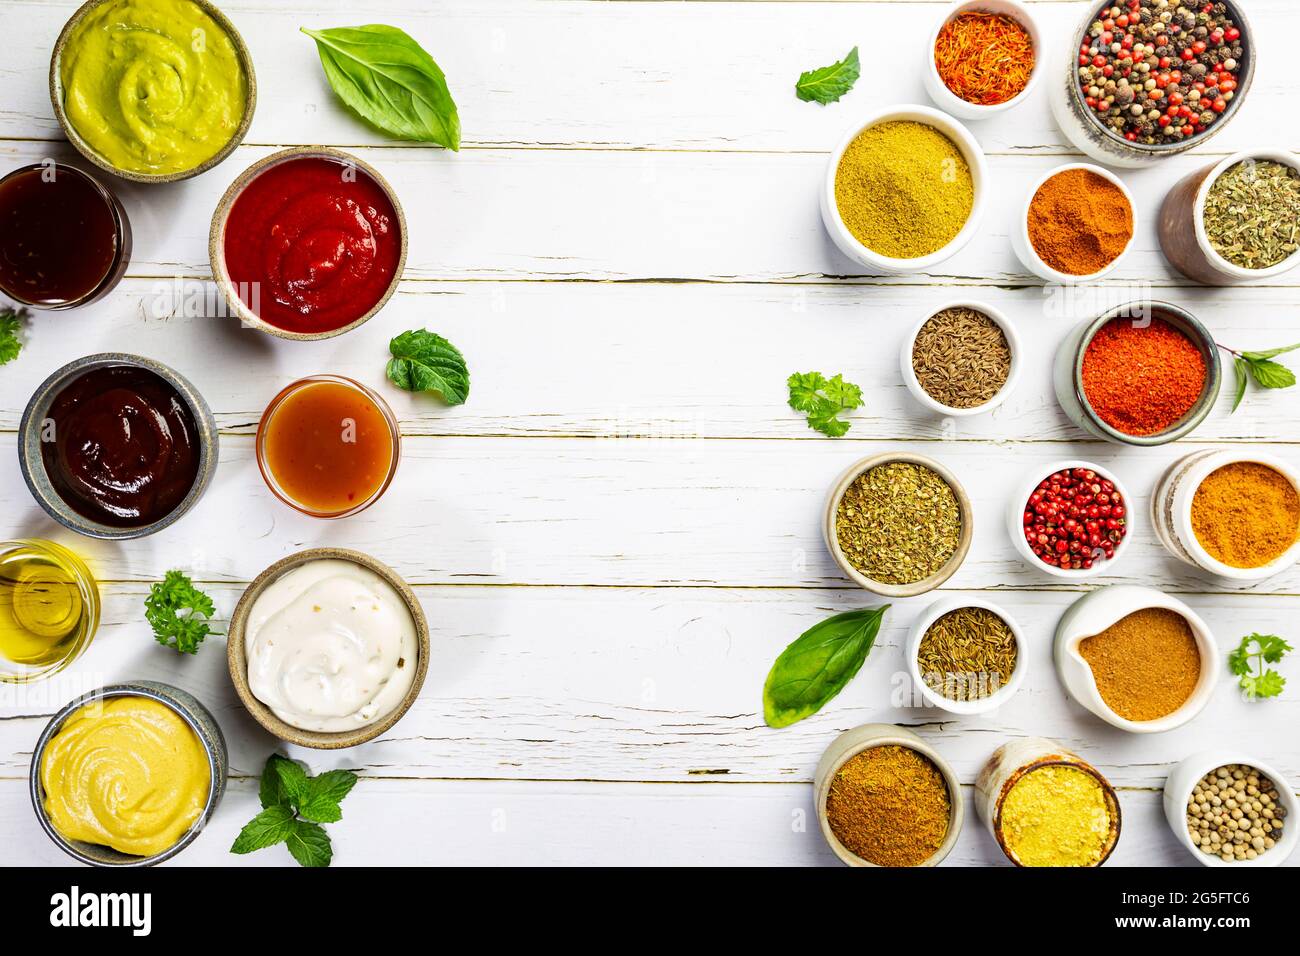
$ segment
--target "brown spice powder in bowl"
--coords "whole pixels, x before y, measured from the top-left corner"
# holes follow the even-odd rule
[[[915,867],[927,862],[942,847],[947,835],[952,808],[947,783],[941,771],[926,756],[909,747],[891,744],[867,748],[845,761],[831,782],[826,799],[827,822],[842,845],[864,861],[883,867]]]
[[[1288,551],[1295,543],[1300,532],[1300,497],[1291,481],[1273,468],[1257,462],[1242,461],[1228,464],[1210,473],[1195,491],[1191,507],[1191,524],[1197,540],[1214,559],[1235,568],[1257,568],[1270,564]]]
[[[1200,679],[1202,664],[1201,654],[1193,630],[1182,615],[1168,608],[1146,608],[1127,615],[1099,634],[1085,638],[1079,643],[1079,653],[1089,665],[1101,697],[1108,707],[1122,718],[1137,722],[1154,720],[1167,716],[1182,707],[1193,694]]]

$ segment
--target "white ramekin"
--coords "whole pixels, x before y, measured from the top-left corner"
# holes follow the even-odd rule
[[[908,391],[922,407],[935,414],[947,417],[969,417],[991,411],[1003,403],[1016,386],[1023,363],[1021,341],[1013,325],[1005,313],[985,303],[971,300],[956,300],[929,311],[918,321],[904,341],[900,355],[900,366],[903,381]],[[1011,365],[1006,382],[996,395],[983,404],[970,408],[953,408],[939,402],[930,396],[920,384],[914,372],[912,360],[914,343],[920,331],[929,319],[940,312],[955,308],[967,308],[985,314],[1001,328],[1006,338],[1011,355]]]
[[[847,257],[877,274],[899,274],[921,272],[951,257],[967,244],[977,231],[986,204],[989,173],[983,152],[972,134],[954,118],[938,110],[923,105],[900,105],[876,111],[850,129],[831,153],[820,197],[820,205],[823,222],[834,243]],[[855,238],[840,217],[835,198],[835,181],[839,164],[847,148],[861,132],[872,126],[888,121],[911,121],[929,125],[950,138],[962,153],[970,169],[973,182],[973,205],[968,219],[957,235],[945,246],[928,255],[915,258],[896,258],[882,255],[869,249]]]
[[[926,49],[926,64],[923,77],[927,92],[939,108],[956,117],[968,120],[984,119],[1005,111],[1024,101],[1037,83],[1048,59],[1045,55],[1041,33],[1035,20],[1024,6],[1012,0],[959,0],[947,8],[932,29]],[[993,105],[978,105],[965,100],[953,93],[940,77],[935,62],[934,52],[939,33],[947,22],[967,12],[981,12],[1008,16],[1017,21],[1028,33],[1032,41],[1035,58],[1034,65],[1025,88],[1014,97],[1002,103]]]
[[[1078,581],[1112,571],[1130,548],[1136,529],[1134,499],[1127,488],[1113,472],[1092,462],[1071,459],[1052,463],[1034,471],[1033,476],[1018,486],[1008,505],[1008,529],[1017,554],[1031,567],[1058,578]],[[1036,556],[1025,541],[1023,529],[1023,515],[1030,496],[1041,481],[1056,472],[1076,468],[1086,468],[1111,481],[1122,496],[1126,514],[1126,533],[1115,549],[1113,558],[1095,563],[1091,569],[1069,570],[1047,564]]]
[[[1177,839],[1206,867],[1272,867],[1282,865],[1294,850],[1300,837],[1300,805],[1293,788],[1282,775],[1267,764],[1250,756],[1225,749],[1219,749],[1192,754],[1175,766],[1167,779],[1163,793],[1163,804],[1166,818]],[[1186,807],[1197,783],[1208,773],[1230,764],[1244,764],[1253,767],[1269,778],[1277,788],[1280,800],[1287,813],[1281,840],[1255,859],[1229,862],[1200,850],[1192,843],[1186,820]]]
[[[1087,163],[1070,163],[1050,169],[1031,185],[1021,208],[1018,221],[1011,230],[1012,245],[1018,259],[1034,275],[1048,282],[1059,284],[1078,284],[1096,281],[1108,275],[1116,269],[1132,248],[1138,229],[1137,209],[1131,192],[1116,175],[1098,166]],[[1040,187],[1050,179],[1061,173],[1077,169],[1086,170],[1104,178],[1119,187],[1128,202],[1133,215],[1133,233],[1121,253],[1100,271],[1086,275],[1074,275],[1058,271],[1046,263],[1035,250],[1028,232],[1028,219],[1033,200]]]
[[[1289,464],[1271,455],[1245,450],[1224,449],[1199,451],[1186,456],[1173,464],[1159,480],[1152,498],[1152,522],[1159,540],[1173,556],[1218,577],[1237,582],[1256,582],[1270,577],[1292,566],[1300,556],[1300,538],[1285,552],[1271,563],[1255,568],[1239,568],[1228,565],[1211,556],[1197,539],[1191,524],[1191,508],[1195,492],[1208,475],[1219,468],[1236,462],[1253,462],[1272,468],[1285,477],[1300,492],[1300,473]]]
[[[948,597],[935,602],[916,620],[910,632],[905,650],[910,678],[924,700],[930,705],[952,713],[966,715],[984,713],[1000,707],[1012,697],[1024,682],[1027,665],[1027,645],[1023,631],[1007,611],[994,603],[976,598]],[[942,616],[956,610],[970,607],[984,609],[998,616],[1006,623],[1014,638],[1017,648],[1016,665],[1009,679],[993,694],[977,700],[952,700],[933,690],[926,684],[918,662],[920,646],[927,631]]]
[[[1212,698],[1222,666],[1218,646],[1207,624],[1182,601],[1151,588],[1129,585],[1115,585],[1088,592],[1067,609],[1057,627],[1054,644],[1054,661],[1058,676],[1071,698],[1109,724],[1131,733],[1156,733],[1175,729],[1195,718]],[[1101,633],[1128,615],[1147,608],[1164,608],[1175,612],[1186,620],[1195,638],[1200,656],[1200,674],[1193,692],[1180,708],[1162,718],[1146,721],[1131,721],[1114,712],[1100,695],[1091,667],[1080,653],[1079,646],[1084,639]]]

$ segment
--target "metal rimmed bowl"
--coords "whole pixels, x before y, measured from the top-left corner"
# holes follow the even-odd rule
[[[911,730],[891,724],[875,723],[860,726],[843,732],[827,747],[816,768],[814,779],[814,803],[822,834],[838,859],[851,867],[874,867],[878,865],[860,857],[843,845],[830,826],[827,803],[831,785],[842,766],[853,757],[867,750],[882,746],[900,746],[913,750],[929,760],[942,775],[947,787],[950,807],[948,825],[944,840],[934,854],[918,866],[930,868],[942,862],[955,846],[963,826],[965,810],[960,782],[952,768],[937,751]]]
[[[211,819],[224,792],[229,770],[227,746],[219,726],[209,710],[192,695],[171,685],[152,681],[140,680],[106,686],[76,698],[58,711],[46,726],[35,746],[29,773],[29,792],[38,821],[55,845],[80,862],[95,866],[115,867],[141,867],[155,865],[173,857],[191,843]],[[195,734],[207,755],[210,774],[209,795],[200,817],[177,842],[161,853],[146,857],[129,855],[105,846],[66,839],[54,827],[44,806],[45,795],[40,776],[40,768],[45,749],[69,716],[87,704],[114,697],[141,697],[160,702],[181,717]]]
[[[284,149],[253,163],[232,183],[218,203],[210,227],[208,249],[213,277],[232,313],[243,323],[273,336],[296,341],[311,341],[331,338],[348,332],[364,324],[380,311],[396,291],[402,276],[408,252],[408,224],[396,192],[377,169],[353,155],[341,150],[322,146],[309,146]],[[319,332],[300,332],[282,328],[261,318],[241,298],[229,273],[224,252],[226,227],[232,209],[246,188],[263,173],[274,165],[305,158],[326,159],[358,169],[372,180],[385,194],[397,216],[400,247],[398,260],[392,278],[380,298],[365,312],[350,322],[337,328]]]
[[[122,169],[114,165],[96,150],[82,137],[66,114],[61,73],[62,57],[72,33],[85,17],[98,7],[118,0],[88,0],[69,18],[56,40],[51,57],[48,86],[55,116],[64,134],[77,151],[96,166],[123,179],[143,183],[167,183],[180,181],[198,176],[224,161],[242,142],[250,126],[256,106],[257,85],[251,54],[237,29],[221,10],[208,0],[189,0],[217,24],[231,41],[246,81],[247,90],[242,119],[226,144],[215,154],[192,168],[175,172],[154,174]]]
[[[1135,168],[1157,164],[1164,159],[1203,145],[1220,132],[1237,113],[1251,85],[1255,71],[1254,34],[1240,3],[1224,0],[1228,15],[1236,24],[1241,33],[1242,54],[1237,75],[1237,88],[1223,113],[1205,132],[1173,143],[1149,145],[1130,142],[1101,123],[1096,113],[1085,104],[1079,80],[1078,57],[1082,44],[1103,5],[1098,0],[1090,0],[1081,23],[1069,36],[1069,48],[1062,51],[1060,72],[1048,79],[1048,99],[1057,125],[1072,144],[1092,158],[1108,165]]]
[[[968,554],[973,534],[973,507],[966,492],[952,471],[934,459],[913,453],[898,452],[880,454],[859,460],[844,470],[832,486],[827,497],[822,524],[823,537],[827,547],[843,573],[858,586],[883,596],[898,598],[914,597],[939,587],[958,570]],[[896,462],[916,465],[929,469],[946,482],[957,500],[961,522],[958,544],[954,552],[938,571],[925,579],[907,585],[894,585],[873,580],[854,567],[840,547],[836,527],[839,504],[850,485],[862,474],[878,466]]]
[[[373,557],[354,550],[337,548],[316,548],[302,551],[275,562],[255,578],[243,593],[230,619],[227,642],[228,669],[238,697],[255,720],[272,735],[282,740],[308,748],[332,750],[356,746],[379,737],[397,723],[417,699],[427,673],[430,649],[428,624],[418,599],[408,585],[395,571]],[[265,588],[293,569],[317,560],[337,560],[350,561],[379,575],[398,593],[415,624],[418,653],[415,675],[410,688],[398,706],[389,714],[368,725],[347,731],[329,732],[302,729],[283,720],[254,695],[249,685],[246,634],[250,612]]]
[[[1185,438],[1206,419],[1218,397],[1222,381],[1222,369],[1218,347],[1213,336],[1201,322],[1181,307],[1162,301],[1140,301],[1123,304],[1077,326],[1062,342],[1058,348],[1053,367],[1054,392],[1063,410],[1074,423],[1094,437],[1116,443],[1142,447],[1157,446]],[[1149,322],[1153,318],[1162,319],[1181,332],[1198,348],[1205,362],[1206,374],[1201,394],[1182,418],[1164,431],[1150,435],[1130,435],[1116,429],[1101,419],[1087,398],[1083,384],[1083,363],[1088,346],[1101,328],[1113,321]]]
[[[140,538],[160,531],[178,521],[196,504],[208,487],[215,472],[219,454],[218,431],[210,409],[195,387],[175,370],[152,359],[127,353],[110,352],[85,356],[58,369],[43,381],[28,402],[20,421],[18,447],[21,470],[29,491],[43,510],[62,526],[89,537],[118,540]],[[68,504],[53,486],[46,472],[41,450],[44,427],[51,406],[65,387],[90,370],[115,365],[135,366],[154,373],[174,388],[184,401],[194,423],[198,441],[198,471],[189,492],[171,512],[151,523],[135,527],[120,527],[103,523],[82,515]]]

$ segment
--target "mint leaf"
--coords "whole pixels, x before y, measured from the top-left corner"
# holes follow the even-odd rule
[[[1247,359],[1252,375],[1259,386],[1266,389],[1274,389],[1292,387],[1296,382],[1296,376],[1289,368],[1276,362],[1264,360],[1255,360]]]
[[[297,820],[286,839],[288,850],[296,861],[304,867],[328,867],[332,858],[332,847],[330,838],[324,829],[316,823]]]
[[[859,407],[862,403],[861,389],[856,385],[844,381],[840,373],[829,379],[817,372],[791,374],[787,380],[790,407],[807,414],[807,422],[810,427],[830,437],[840,437],[849,430],[851,424],[836,417],[843,411]]]
[[[1291,345],[1262,351],[1245,351],[1241,353],[1241,356],[1248,361],[1259,361],[1271,359],[1277,356],[1300,348],[1300,343]]]
[[[214,602],[208,595],[194,586],[190,578],[178,569],[166,572],[163,582],[153,584],[145,601],[145,618],[152,628],[157,641],[182,653],[194,654],[208,634],[216,633],[209,623],[215,612]]]
[[[0,312],[0,364],[6,364],[18,356],[22,348],[22,343],[18,336],[26,316],[25,310],[15,310],[11,308],[2,308]]]
[[[814,101],[823,105],[837,101],[852,88],[860,76],[859,49],[855,46],[844,59],[831,65],[802,73],[796,84],[796,96],[803,101]]]
[[[269,847],[285,841],[293,830],[295,823],[292,809],[285,806],[273,806],[265,809],[244,826],[231,847],[231,853],[244,854]]]
[[[1236,385],[1235,396],[1231,412],[1235,412],[1240,405],[1245,395],[1250,375],[1250,363],[1242,357],[1237,357],[1234,362],[1236,377]]]
[[[421,329],[403,332],[390,341],[391,358],[386,369],[387,377],[400,388],[415,392],[430,391],[439,393],[448,405],[462,405],[467,399],[470,385],[469,374],[463,355],[446,339],[436,334]]]
[[[305,781],[305,786],[298,807],[298,813],[304,819],[321,823],[330,823],[339,821],[342,817],[340,804],[355,785],[358,779],[356,774],[349,771],[333,770]]]
[[[286,805],[298,809],[310,784],[309,777],[303,766],[288,758],[274,753],[269,759],[262,778],[262,788],[271,790],[276,798],[276,805]],[[272,782],[267,784],[268,777]]]

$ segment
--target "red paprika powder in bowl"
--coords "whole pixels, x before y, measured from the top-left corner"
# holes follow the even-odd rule
[[[1029,191],[1020,222],[1012,231],[1013,248],[1022,263],[1032,274],[1049,282],[1071,284],[1097,280],[1113,271],[1128,252],[1135,234],[1136,220],[1132,197],[1126,186],[1110,171],[1088,164],[1076,163],[1055,168],[1038,180]]]
[[[1210,332],[1188,312],[1167,302],[1142,301],[1124,304],[1078,326],[1059,347],[1054,367],[1054,384],[1058,400],[1069,419],[1092,436],[1117,443],[1141,446],[1161,445],[1186,436],[1206,418],[1218,395],[1223,375],[1217,346]]]

